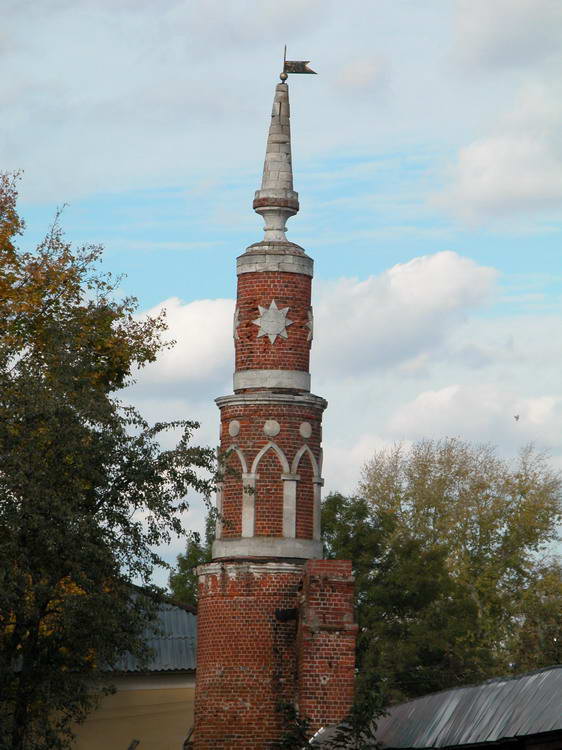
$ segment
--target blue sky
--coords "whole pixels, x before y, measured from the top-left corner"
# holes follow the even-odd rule
[[[325,420],[325,488],[352,491],[368,456],[395,441],[454,435],[496,444],[507,457],[532,440],[562,468],[561,230],[562,226],[562,6],[558,0],[347,0],[261,0],[162,0],[158,3],[139,0],[4,0],[0,48],[4,73],[1,80],[0,163],[3,169],[23,169],[21,210],[27,221],[26,242],[35,243],[46,230],[57,206],[67,203],[62,221],[70,241],[104,244],[106,269],[125,275],[121,290],[138,297],[141,310],[166,308],[176,349],[146,371],[127,395],[152,419],[187,417],[201,420],[200,441],[215,444],[219,419],[212,399],[230,391],[233,362],[231,319],[235,289],[235,257],[261,238],[261,220],[250,208],[259,183],[271,102],[285,42],[291,59],[309,59],[318,75],[290,79],[295,187],[300,193],[301,212],[288,223],[288,236],[314,256],[316,266],[313,389],[331,402]],[[196,499],[185,524],[197,528],[203,514]],[[172,560],[180,542],[165,552]]]

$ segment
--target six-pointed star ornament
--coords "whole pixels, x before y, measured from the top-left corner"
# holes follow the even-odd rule
[[[258,305],[260,316],[251,322],[260,327],[257,337],[267,336],[272,344],[275,342],[277,336],[288,338],[286,328],[294,322],[286,317],[289,307],[278,309],[276,302],[273,299],[268,309]]]

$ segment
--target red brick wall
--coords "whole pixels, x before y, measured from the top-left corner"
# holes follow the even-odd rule
[[[242,495],[243,491],[242,470],[242,466],[237,453],[231,451],[226,460],[223,482],[223,502],[222,517],[223,521],[222,534],[223,538],[239,538],[241,533]]]
[[[239,324],[237,330],[238,337],[235,341],[236,357],[236,369],[267,369],[300,370],[308,372],[310,347],[308,322],[311,294],[311,276],[286,272],[256,272],[240,274],[238,278],[238,294],[237,299]],[[252,322],[259,317],[258,304],[268,309],[273,298],[279,309],[290,307],[287,316],[293,323],[287,327],[288,338],[277,337],[273,345],[267,336],[258,337],[259,327]]]
[[[262,458],[258,467],[259,478],[256,484],[254,499],[255,503],[255,536],[282,536],[283,528],[283,482],[280,477],[283,470],[276,454],[271,448]]]
[[[355,657],[355,647],[357,628],[355,623],[353,594],[354,588],[350,561],[334,560],[310,560],[306,562],[302,589],[300,595],[298,642],[298,705],[301,715],[309,718],[313,729],[340,721],[350,710],[353,700]]]
[[[288,572],[280,572],[278,566],[270,573],[264,564],[262,574],[255,573],[257,566],[250,568],[242,563],[229,563],[222,566],[222,572],[200,575],[198,614],[197,673],[195,708],[195,750],[265,750],[272,748],[283,732],[282,717],[277,709],[279,703],[294,700],[296,673],[296,619],[280,622],[275,611],[296,608],[298,587],[302,578],[302,566],[288,565]],[[203,568],[209,570],[219,564],[212,564]]]
[[[301,565],[272,563],[214,563],[200,568],[198,618],[197,671],[195,711],[195,750],[272,750],[287,728],[279,708],[279,703],[296,703],[300,714],[311,719],[313,729],[341,721],[353,703],[354,651],[357,626],[354,622],[353,585],[350,561],[312,560]]]
[[[313,469],[309,454],[305,452],[301,458],[298,467],[297,472],[300,478],[297,485],[296,512],[296,537],[309,539],[313,537],[313,510],[314,498]]]

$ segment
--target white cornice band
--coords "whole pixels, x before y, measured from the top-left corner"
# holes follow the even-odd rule
[[[235,391],[248,388],[283,388],[306,391],[310,391],[310,373],[298,370],[277,370],[253,369],[251,370],[239,370],[234,373],[233,380],[233,387]]]
[[[214,562],[219,558],[244,557],[273,557],[310,559],[323,558],[322,541],[304,539],[273,537],[257,537],[243,538],[228,540],[216,540],[212,546],[212,556]]]
[[[266,252],[262,253],[258,253],[254,252],[243,255],[237,258],[237,274],[257,272],[285,272],[302,274],[313,277],[313,260],[306,255],[302,255],[271,253]]]
[[[234,394],[216,398],[215,402],[220,409],[226,406],[237,406],[267,404],[304,404],[313,406],[324,410],[327,406],[327,401],[323,398],[310,393],[293,394],[285,393],[274,393],[266,391],[257,391],[257,392]]]

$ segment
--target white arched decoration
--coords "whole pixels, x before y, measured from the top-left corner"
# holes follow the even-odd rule
[[[256,456],[252,464],[251,473],[255,474],[257,470],[259,463],[265,454],[271,449],[275,452],[279,459],[284,474],[289,474],[290,472],[289,464],[284,453],[276,443],[271,441],[264,446],[263,446]]]
[[[320,479],[320,469],[317,461],[309,446],[304,444],[296,453],[292,463],[291,470],[293,474],[297,473],[300,461],[306,452],[309,456],[313,470],[314,479]]]
[[[314,494],[313,501],[313,539],[317,541],[321,539],[321,489],[323,485],[323,480],[321,477],[321,468],[322,452],[320,452],[320,464],[316,459],[309,446],[305,444],[297,451],[293,460],[291,469],[294,476],[298,477],[297,471],[301,460],[305,452],[309,456],[313,470],[313,490]],[[295,503],[295,525],[296,523],[296,501]],[[295,484],[295,497],[296,495],[296,482]]]
[[[223,524],[222,525],[224,496],[224,472],[223,475],[223,481],[217,483],[216,501],[217,513],[217,519],[215,536],[217,540],[222,538]],[[244,481],[244,477],[247,476],[247,462],[243,453],[234,443],[226,449],[222,457],[222,463],[225,464],[232,454],[236,454],[240,462],[243,483]]]
[[[248,476],[253,483],[252,488],[252,514],[254,512],[253,498],[255,493],[255,483],[259,475],[256,473],[260,462],[263,457],[269,450],[273,450],[276,454],[281,464],[282,472],[280,477],[283,481],[283,537],[290,538],[296,538],[296,491],[298,478],[297,474],[292,473],[287,459],[284,453],[278,445],[273,442],[268,442],[257,454],[253,462],[251,472]],[[254,516],[252,515],[252,523]]]
[[[226,449],[225,454],[225,460],[229,460],[228,459],[232,453],[235,453],[239,458],[243,474],[248,473],[247,462],[243,453],[238,447],[237,445],[233,444]]]

